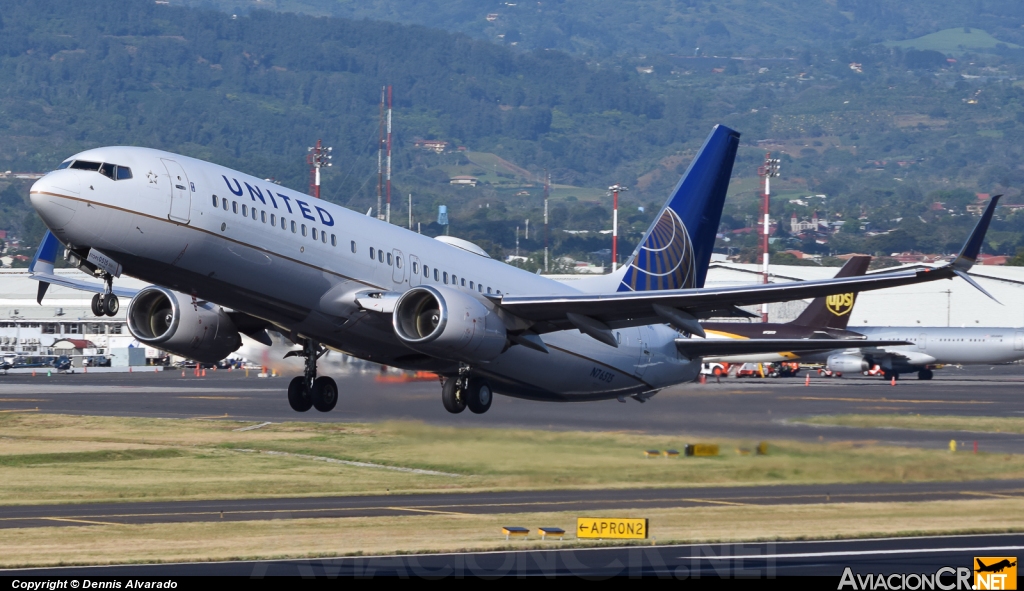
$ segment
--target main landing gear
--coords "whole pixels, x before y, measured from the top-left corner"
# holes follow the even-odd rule
[[[91,303],[91,310],[95,316],[107,316],[111,317],[116,316],[119,310],[119,304],[118,297],[112,293],[112,285],[113,277],[109,274],[104,274],[104,281],[105,285],[103,294],[94,294]]]
[[[327,412],[333,409],[338,401],[338,388],[336,383],[332,378],[325,376],[317,377],[316,361],[327,352],[327,348],[322,347],[311,339],[304,339],[302,343],[302,349],[297,351],[290,351],[284,357],[300,356],[305,358],[305,366],[304,375],[293,378],[288,387],[288,400],[292,409],[298,412],[305,412],[314,407],[321,412]]]
[[[489,409],[493,400],[493,392],[489,384],[485,379],[477,377],[470,377],[466,371],[457,376],[444,379],[442,387],[442,402],[445,409],[449,412],[455,414],[459,413],[468,407],[470,411],[476,414],[483,414]]]

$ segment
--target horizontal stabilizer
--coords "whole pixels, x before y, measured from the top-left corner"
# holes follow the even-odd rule
[[[758,354],[792,352],[805,352],[839,350],[851,348],[897,346],[911,344],[905,341],[893,340],[798,339],[692,339],[676,339],[675,344],[680,355],[688,359],[734,355]]]

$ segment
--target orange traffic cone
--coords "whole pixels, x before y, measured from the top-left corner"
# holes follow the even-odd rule
[[[37,371],[33,370],[31,375],[33,376],[31,377],[36,377],[36,372]]]
[[[201,372],[201,377],[205,377],[206,375],[206,371],[204,367]]]
[[[699,381],[701,385],[706,384],[706,375],[702,373],[701,375],[700,373],[700,379]]]
[[[896,386],[896,378],[894,374],[891,379],[891,386]]]
[[[810,386],[810,376],[811,375],[807,374],[805,380],[805,386]]]
[[[183,370],[182,373],[182,377],[184,378],[186,374],[185,370]]]

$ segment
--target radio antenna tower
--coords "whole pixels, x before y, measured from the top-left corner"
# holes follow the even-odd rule
[[[378,163],[377,209],[377,218],[382,221],[384,218],[382,202],[383,184],[383,157],[384,135],[384,111],[385,87],[382,85],[379,118]]]
[[[613,218],[612,239],[611,272],[615,272],[617,264],[617,248],[618,226],[618,201],[619,193],[629,190],[627,187],[616,184],[609,187],[609,191],[613,194]]]
[[[386,210],[385,217],[386,221],[390,223],[391,204],[391,184],[392,162],[392,85],[387,85],[387,101],[386,134],[386,147],[387,151],[386,162]]]
[[[548,204],[549,194],[550,176],[546,169],[544,169],[544,224],[544,269],[546,274],[549,270],[549,240],[548,217]]]
[[[322,147],[322,141],[318,139],[316,145],[308,148],[307,162],[310,166],[311,180],[311,194],[316,198],[320,199],[321,173],[320,169],[323,167],[331,167],[332,153],[333,147]]]
[[[763,230],[762,239],[763,267],[762,271],[764,284],[769,283],[769,243],[770,221],[770,178],[779,176],[780,160],[771,158],[770,151],[765,156],[764,165],[758,169],[758,174],[764,178],[763,208]],[[762,322],[768,323],[768,303],[763,303],[762,308]]]

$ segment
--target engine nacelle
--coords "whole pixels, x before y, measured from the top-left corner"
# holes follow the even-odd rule
[[[869,370],[869,364],[867,360],[860,355],[843,353],[830,355],[826,363],[826,368],[834,372],[845,373],[857,373]]]
[[[132,299],[127,312],[128,327],[133,336],[142,343],[188,358],[207,363],[214,363],[223,359],[241,346],[241,339],[238,331],[223,308],[208,302],[194,303],[192,297],[160,287],[150,286],[142,290]]]
[[[506,332],[505,325],[495,312],[484,303],[469,294],[442,286],[418,286],[404,293],[396,302],[393,314],[393,327],[398,338],[412,349],[438,358],[463,361],[469,363],[485,362],[495,359],[506,347]]]

